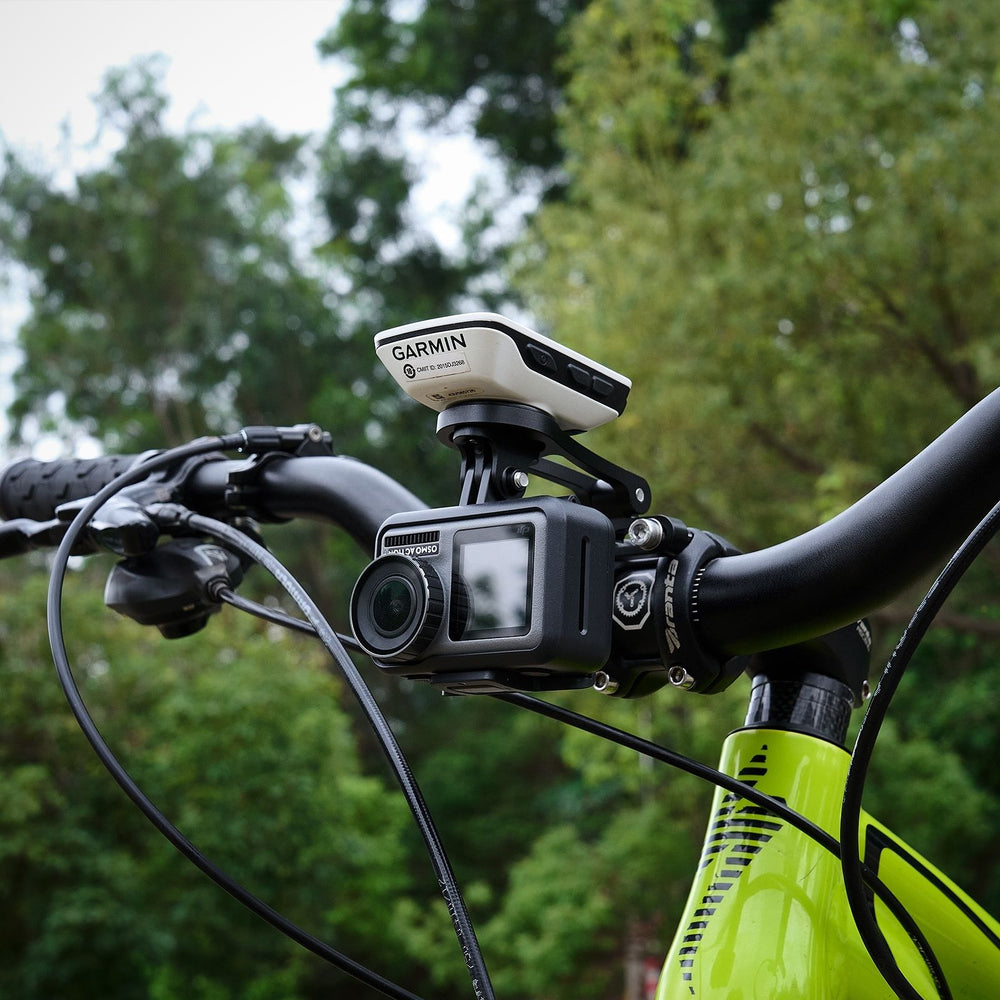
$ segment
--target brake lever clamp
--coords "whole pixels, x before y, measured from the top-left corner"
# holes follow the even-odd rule
[[[268,513],[261,501],[260,481],[263,470],[274,461],[295,457],[331,457],[336,455],[330,434],[315,424],[300,424],[288,427],[253,426],[243,428],[240,432],[245,442],[241,451],[250,453],[244,462],[229,470],[225,492],[225,507],[234,514],[251,518],[255,521],[274,523],[286,523],[292,519]]]
[[[292,453],[298,455],[334,455],[331,435],[314,423],[304,423],[288,426],[244,426],[238,433],[244,438],[240,450],[247,453],[272,452]]]

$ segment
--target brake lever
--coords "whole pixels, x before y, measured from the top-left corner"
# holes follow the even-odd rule
[[[58,520],[40,522],[25,518],[17,518],[0,524],[0,559],[19,556],[38,548],[50,548],[58,546],[66,532],[69,523]],[[71,551],[71,555],[87,555],[98,550],[92,539],[80,537]]]
[[[155,547],[160,536],[160,529],[141,503],[129,496],[123,494],[109,499],[95,514],[88,524],[84,534],[91,540],[95,548],[103,548],[122,556],[138,556],[149,552]],[[82,498],[59,506],[56,511],[57,518],[68,525],[82,508],[88,503],[90,498]]]

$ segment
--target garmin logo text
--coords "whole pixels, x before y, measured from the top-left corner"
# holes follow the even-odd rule
[[[665,581],[664,598],[665,625],[664,632],[669,654],[673,654],[681,645],[675,621],[674,604],[674,591],[676,575],[680,562],[674,558],[669,565]]]
[[[394,359],[401,361],[409,359],[430,357],[434,355],[452,352],[467,347],[465,336],[461,334],[448,334],[393,346],[391,352]]]

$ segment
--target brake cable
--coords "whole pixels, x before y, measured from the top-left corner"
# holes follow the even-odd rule
[[[959,547],[931,586],[915,612],[888,660],[878,684],[871,698],[856,739],[846,782],[841,817],[840,843],[853,845],[840,853],[845,888],[853,917],[864,942],[883,977],[902,1000],[923,1000],[899,968],[877,923],[864,889],[860,851],[861,810],[864,785],[877,738],[892,699],[915,652],[939,610],[976,557],[1000,529],[1000,502],[992,509]]]
[[[533,696],[516,692],[504,692],[491,695],[496,699],[554,720],[666,764],[757,805],[801,832],[840,861],[841,855],[840,844],[837,839],[784,802],[716,768],[616,727]],[[920,933],[902,903],[869,866],[862,862],[861,868],[865,882],[913,937]],[[932,975],[943,983],[943,976],[933,952],[923,954]],[[940,991],[939,1000],[950,1000],[946,985]]]
[[[388,723],[360,673],[348,655],[340,638],[303,587],[272,553],[237,529],[218,520],[190,512],[176,505],[154,505],[149,509],[154,516],[179,517],[181,524],[199,533],[211,535],[248,556],[269,572],[304,614],[341,671],[374,731],[410,808],[428,852],[460,946],[476,997],[492,1000],[493,990],[468,911],[437,830],[412,771]]]
[[[63,632],[61,601],[64,583],[74,543],[101,506],[125,487],[170,464],[211,451],[246,449],[247,437],[240,433],[217,438],[205,438],[150,457],[107,484],[79,509],[67,529],[53,558],[47,600],[48,635],[57,674],[75,718],[98,758],[127,796],[174,847],[213,881],[257,915],[309,951],[362,982],[397,1000],[420,1000],[419,996],[367,968],[297,926],[218,867],[172,824],[142,790],[105,741],[87,707],[72,672]],[[449,864],[412,775],[388,725],[362,679],[327,621],[295,579],[270,553],[236,529],[209,518],[200,518],[203,533],[220,535],[264,565],[289,592],[296,601],[344,673],[376,731],[393,768],[424,836],[437,848],[432,857],[440,887],[456,929],[477,997],[492,1000],[493,993],[468,915]],[[158,505],[174,514],[187,511],[177,505]]]

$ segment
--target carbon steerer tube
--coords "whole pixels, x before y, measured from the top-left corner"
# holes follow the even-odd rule
[[[845,625],[884,605],[904,588],[940,566],[1000,498],[1000,388],[991,393],[899,471],[840,515],[802,535],[758,552],[718,558],[704,567],[691,615],[708,646],[733,656],[788,645]]]

